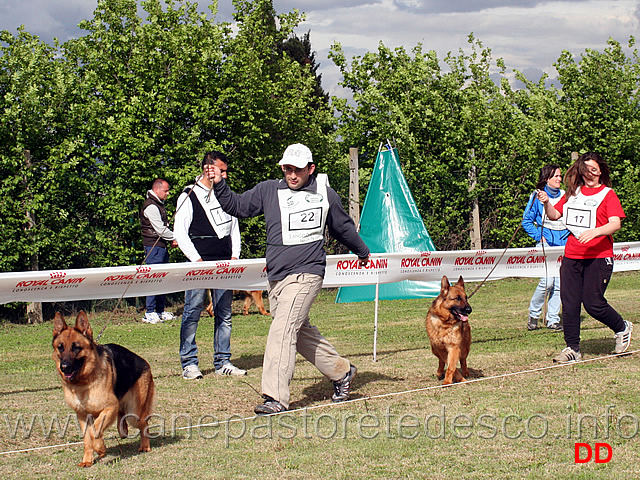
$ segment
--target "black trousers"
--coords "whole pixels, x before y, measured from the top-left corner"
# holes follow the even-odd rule
[[[563,312],[562,312],[564,336],[566,345],[579,352],[580,336],[580,323],[581,303],[589,315],[609,327],[615,334],[625,329],[624,321],[619,313],[609,305],[604,295],[613,271],[613,258],[577,259],[572,259],[564,257],[560,268],[560,292]]]

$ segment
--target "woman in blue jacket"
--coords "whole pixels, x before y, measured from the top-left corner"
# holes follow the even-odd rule
[[[543,241],[545,246],[565,246],[569,233],[561,220],[551,221],[544,212],[544,206],[537,198],[536,192],[532,192],[523,216],[522,225],[525,230],[536,242],[539,248]],[[538,326],[538,320],[541,316],[545,299],[548,295],[548,302],[546,316],[547,328],[556,331],[562,330],[560,323],[560,277],[541,277],[531,299],[529,307],[529,315],[527,325],[528,330],[536,330]],[[565,193],[561,188],[562,176],[559,166],[551,164],[545,166],[541,169],[538,181],[536,185],[536,190],[544,190],[553,204],[559,201]]]

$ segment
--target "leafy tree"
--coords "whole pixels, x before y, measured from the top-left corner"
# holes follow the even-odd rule
[[[324,90],[322,86],[322,75],[317,72],[320,65],[316,60],[316,54],[312,49],[310,38],[310,30],[300,38],[296,34],[292,34],[281,46],[281,50],[285,52],[302,66],[308,66],[310,73],[314,75],[316,81],[315,86],[314,95],[319,99],[313,104],[317,107],[328,104],[329,100],[329,95]]]
[[[471,53],[448,54],[443,62],[449,69],[443,72],[435,52],[424,53],[420,44],[409,55],[404,48],[389,49],[380,43],[377,52],[354,58],[349,66],[339,43],[333,46],[330,56],[344,75],[343,86],[353,91],[353,104],[344,99],[332,99],[340,118],[339,134],[351,145],[359,146],[361,154],[362,178],[366,181],[379,147],[387,139],[396,140],[405,175],[434,242],[441,249],[468,248],[469,213],[472,194],[480,199],[483,246],[496,248],[508,245],[513,247],[528,245],[531,241],[522,231],[511,241],[518,228],[523,210],[542,166],[547,163],[558,163],[566,169],[572,151],[600,150],[609,161],[617,191],[621,193],[627,214],[637,214],[638,204],[637,120],[638,58],[628,59],[615,41],[603,52],[587,51],[579,64],[565,51],[557,64],[563,89],[547,88],[545,75],[535,84],[516,71],[517,78],[524,83],[525,89],[514,91],[505,77],[506,66],[500,58],[493,64],[490,50],[470,35]],[[638,229],[633,222],[627,222],[616,238],[620,240],[637,238]],[[477,174],[477,184],[473,192],[468,192],[468,173],[473,166]],[[498,84],[490,70],[497,67]]]
[[[310,147],[321,169],[333,165],[336,154],[334,135],[335,119],[328,103],[318,103],[316,94],[317,80],[309,64],[302,65],[283,52],[282,46],[291,36],[301,18],[296,12],[276,15],[271,0],[246,1],[236,0],[234,4],[236,8],[235,18],[239,29],[236,35],[229,37],[224,51],[225,57],[220,76],[221,92],[216,101],[216,108],[224,114],[226,150],[233,150],[231,157],[233,168],[230,178],[231,186],[238,191],[244,191],[262,180],[282,176],[277,163],[287,145],[294,143],[304,143]],[[265,229],[262,218],[244,220],[242,230],[243,240],[252,256],[264,256]]]
[[[518,129],[513,123],[514,110],[491,79],[489,69],[491,63],[490,50],[485,48],[471,35],[469,39],[472,49],[471,54],[448,55],[444,61],[450,70],[443,73],[435,52],[424,53],[420,44],[409,54],[402,48],[391,50],[380,43],[377,53],[368,53],[353,60],[349,70],[339,44],[333,45],[331,57],[344,75],[343,86],[352,90],[355,107],[344,100],[333,98],[341,120],[339,132],[348,143],[361,147],[365,179],[380,145],[387,139],[394,139],[399,149],[404,172],[429,232],[438,247],[444,249],[468,248],[469,213],[472,196],[478,195],[482,199],[483,237],[489,245],[504,241],[505,231],[498,228],[505,217],[504,209],[514,204],[513,197],[521,194],[522,161],[516,152]],[[475,192],[469,192],[469,173],[472,167],[476,168],[478,183]]]
[[[628,48],[632,50],[631,56],[627,56],[619,42],[610,39],[602,52],[587,48],[578,61],[567,51],[563,52],[556,64],[562,88],[559,94],[558,103],[564,119],[562,131],[566,150],[573,149],[580,152],[595,151],[603,155],[610,168],[614,189],[619,196],[627,217],[620,232],[615,235],[616,240],[637,240],[640,236],[640,224],[634,220],[640,215],[640,146],[638,141],[640,137],[640,101],[638,94],[640,83],[640,63],[634,37],[629,39]]]
[[[77,144],[81,143],[73,121],[78,106],[77,85],[73,73],[57,55],[56,48],[42,43],[39,39],[20,28],[16,37],[5,31],[0,33],[0,208],[5,237],[0,248],[0,268],[4,271],[76,267],[80,256],[79,249],[66,246],[85,243],[88,239],[82,230],[86,223],[84,211],[83,179],[76,175],[83,159],[72,156]]]

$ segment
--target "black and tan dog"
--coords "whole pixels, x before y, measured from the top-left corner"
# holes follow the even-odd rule
[[[470,376],[466,361],[470,350],[471,338],[471,331],[468,321],[468,316],[473,311],[467,300],[463,277],[459,277],[458,281],[455,285],[451,285],[447,277],[443,276],[441,282],[441,290],[439,296],[433,301],[426,318],[426,328],[430,341],[432,352],[440,360],[436,374],[441,380],[444,376],[443,384],[448,385],[454,381],[459,382],[466,381],[465,377]],[[461,372],[457,369],[458,361],[460,362]],[[445,374],[445,364],[447,369]]]
[[[263,298],[263,292],[260,290],[246,291],[242,290],[238,291],[234,290],[234,294],[239,293],[244,296],[243,311],[243,315],[249,315],[249,309],[252,302],[255,303],[261,315],[269,315],[269,312],[265,308]],[[208,304],[205,308],[205,311],[212,317],[214,316],[213,303],[212,303],[210,294],[209,292],[208,297]]]
[[[82,461],[78,466],[87,467],[93,465],[94,451],[102,458],[106,452],[103,435],[105,430],[117,419],[119,435],[124,439],[128,434],[128,423],[132,426],[140,429],[141,438],[139,451],[150,451],[147,420],[152,411],[155,389],[154,382],[148,362],[124,347],[114,344],[98,345],[93,339],[92,332],[86,313],[81,311],[78,315],[74,327],[68,326],[60,313],[56,313],[54,320],[53,337],[53,358],[61,378],[66,403],[76,412],[84,438],[84,453]]]

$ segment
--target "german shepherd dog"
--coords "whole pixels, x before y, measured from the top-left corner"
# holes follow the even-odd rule
[[[151,451],[148,433],[148,418],[152,411],[155,387],[149,363],[124,347],[114,344],[99,345],[93,340],[92,331],[86,313],[82,311],[78,314],[74,328],[68,326],[60,312],[56,313],[53,323],[53,359],[61,378],[66,403],[75,411],[83,433],[84,453],[82,461],[78,466],[89,467],[93,464],[94,452],[100,457],[104,457],[106,450],[103,436],[106,429],[117,419],[118,432],[123,439],[128,436],[128,423],[139,429],[141,438],[139,451]]]
[[[269,315],[265,308],[263,300],[263,292],[260,290],[255,290],[251,291],[239,291],[244,295],[243,312],[244,315],[249,315],[249,309],[252,302],[255,303],[258,310],[261,315]]]
[[[441,282],[441,290],[439,296],[433,301],[426,318],[426,328],[430,341],[432,353],[440,360],[436,374],[439,379],[444,378],[443,385],[451,384],[454,380],[458,382],[466,381],[465,377],[470,376],[466,360],[470,350],[471,338],[471,331],[468,321],[468,316],[473,311],[467,300],[463,279],[461,275],[456,284],[451,286],[447,277],[443,276]],[[461,372],[457,369],[458,361],[460,362]],[[445,364],[447,369],[445,374]]]
[[[234,290],[234,294],[236,293],[240,293],[244,296],[243,311],[243,315],[249,315],[249,309],[253,301],[255,303],[261,315],[269,315],[269,312],[265,308],[261,290],[245,291],[241,290],[237,291]],[[205,311],[212,317],[214,316],[213,305],[209,294],[209,301]]]

